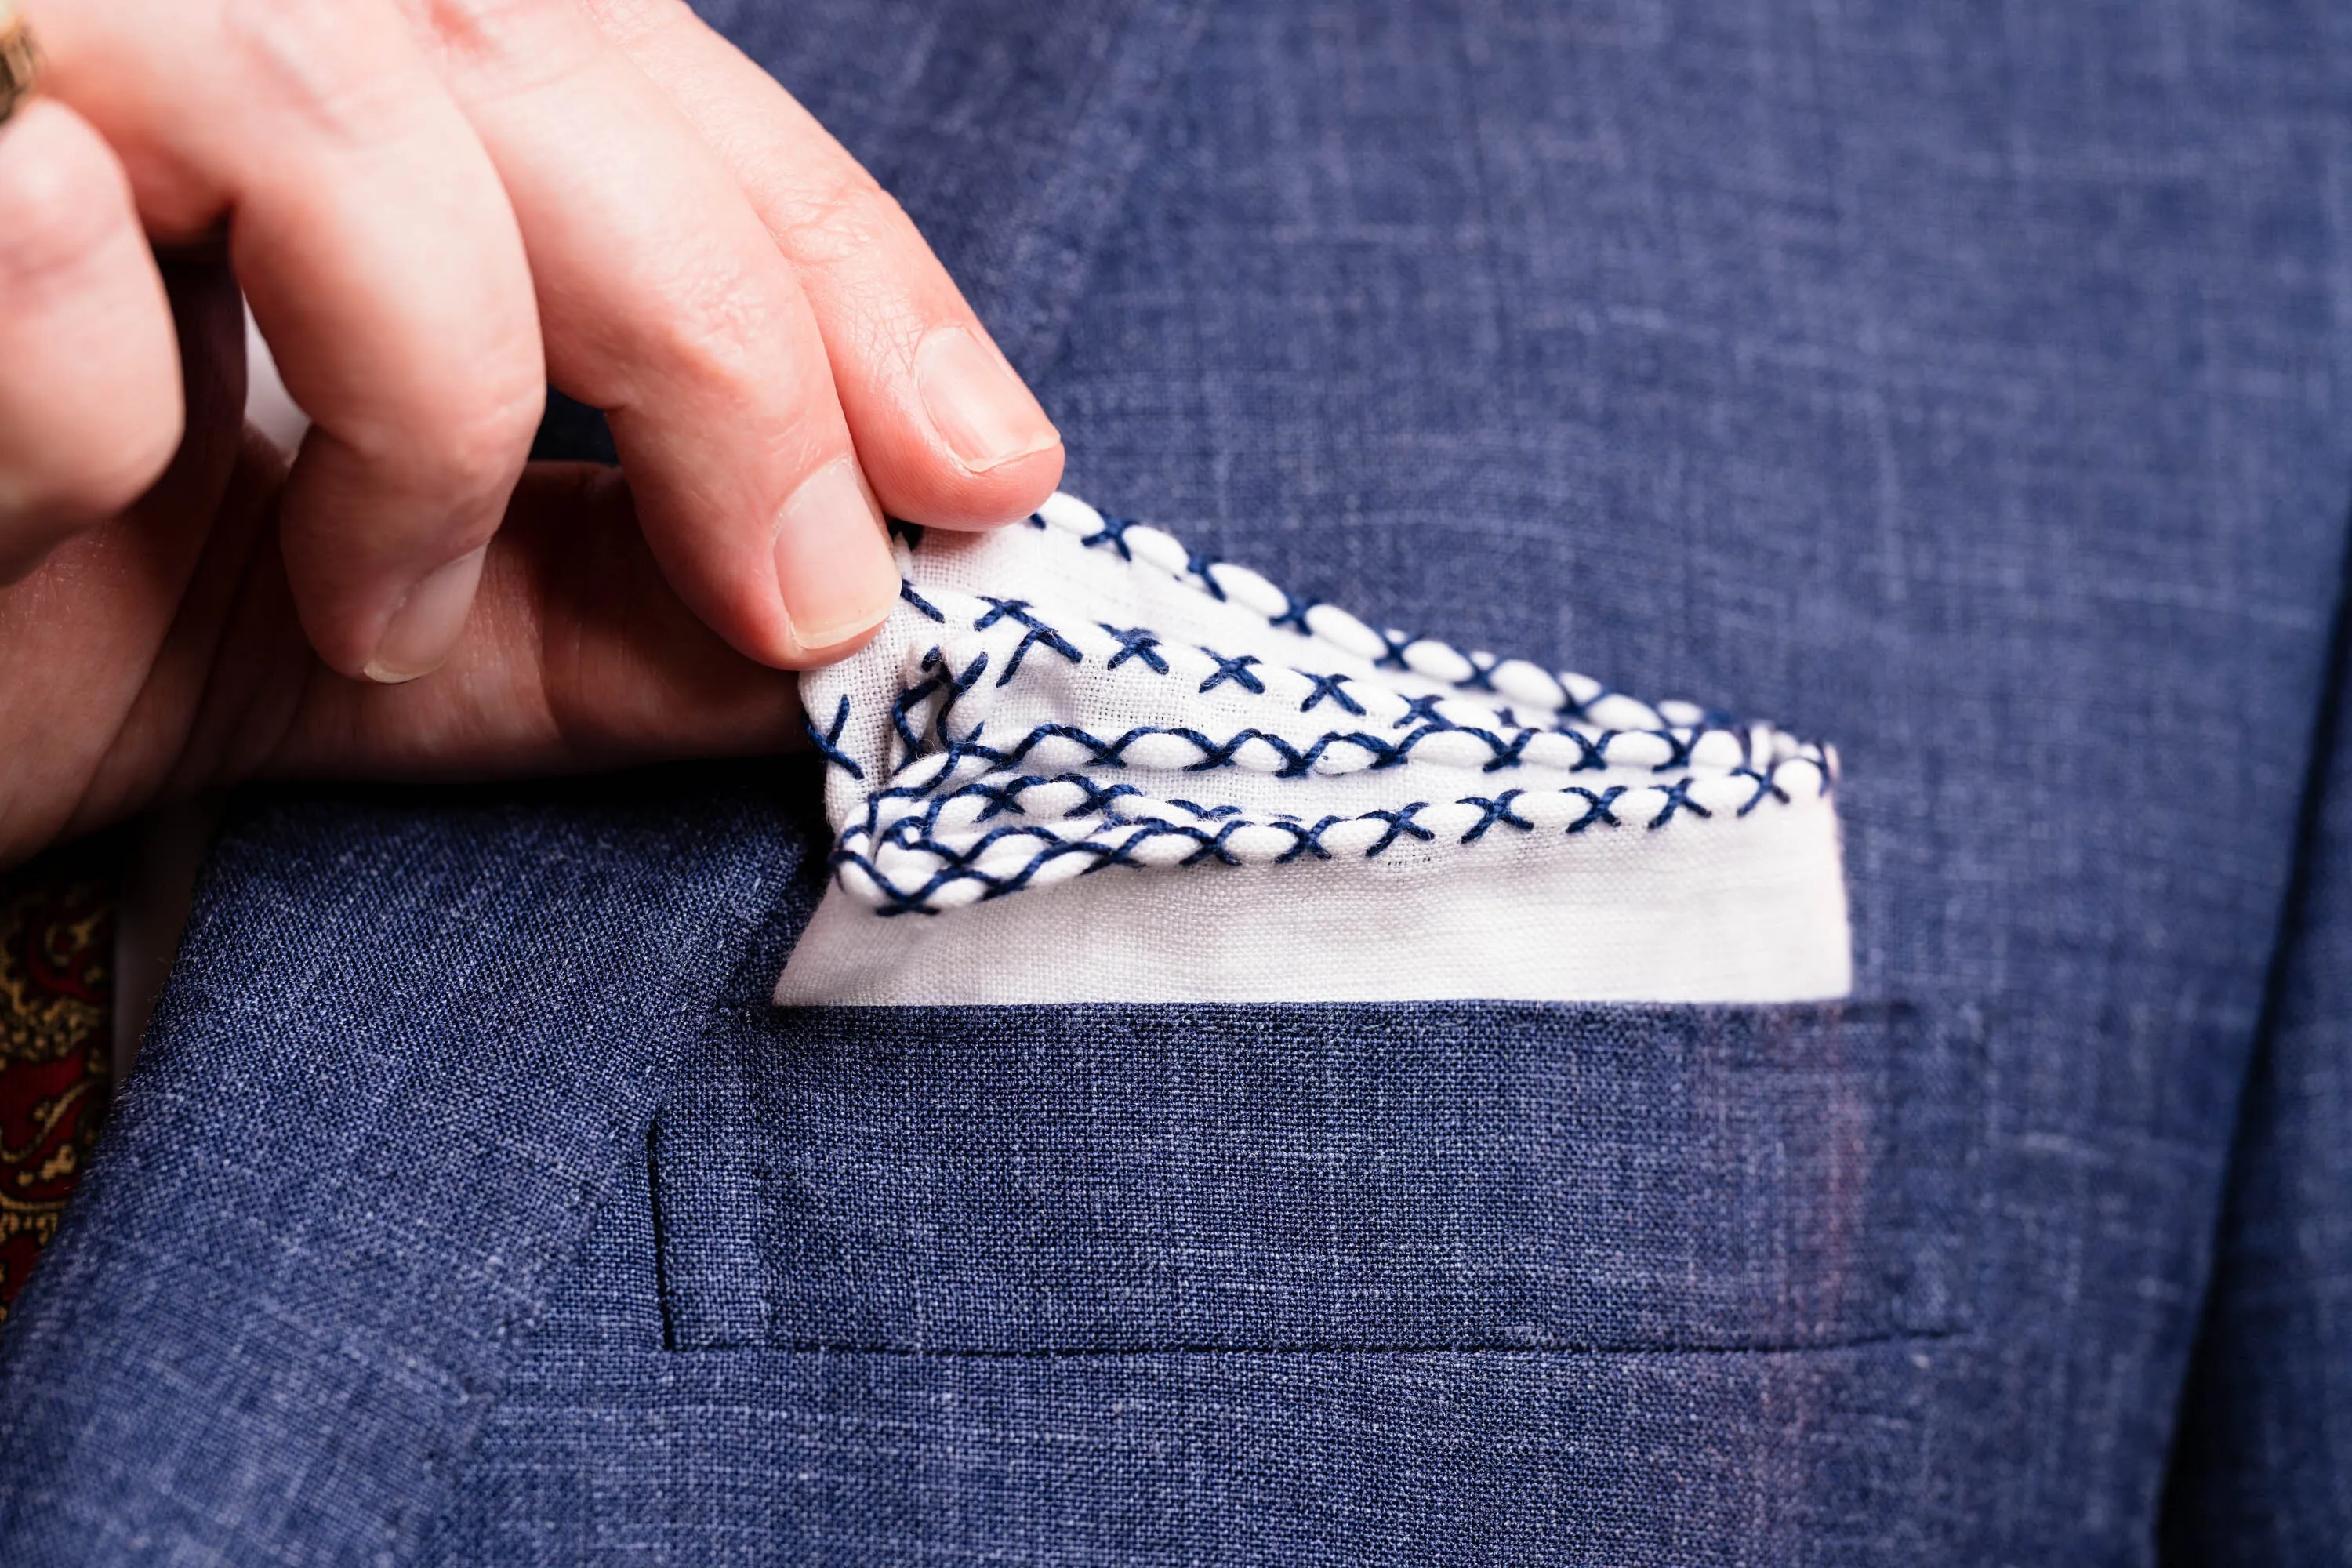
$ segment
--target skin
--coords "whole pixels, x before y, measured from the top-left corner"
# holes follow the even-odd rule
[[[477,777],[776,750],[798,731],[792,671],[842,657],[867,638],[898,594],[881,514],[945,528],[990,528],[1027,515],[1060,478],[1060,439],[904,214],[797,104],[676,0],[38,0],[24,7],[46,57],[43,91],[0,131],[0,866],[172,795],[263,776]],[[291,460],[244,427],[241,288],[293,395],[315,422]],[[549,382],[607,412],[626,474],[525,462]]]

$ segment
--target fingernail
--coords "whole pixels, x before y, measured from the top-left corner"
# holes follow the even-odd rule
[[[853,458],[833,461],[803,482],[783,506],[774,543],[775,564],[783,602],[795,638],[806,650],[824,649],[870,629],[887,616],[898,597],[899,575],[887,543],[883,517]]]
[[[916,363],[918,385],[927,411],[941,436],[970,468],[982,472],[1057,445],[1059,434],[1024,385],[999,356],[962,327],[947,327],[934,330],[919,347]]]
[[[486,545],[441,566],[416,582],[391,616],[373,658],[363,667],[363,675],[374,681],[390,685],[413,680],[438,668],[452,652],[468,617],[486,554]]]

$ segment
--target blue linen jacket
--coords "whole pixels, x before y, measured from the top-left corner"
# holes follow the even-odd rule
[[[2335,1563],[2352,1557],[2352,736],[2344,721],[2346,540],[2352,506],[2352,115],[2343,12],[2308,0],[2021,7],[1311,3],[715,0],[704,9],[797,92],[912,210],[1066,431],[1074,489],[1388,621],[1784,720],[1838,742],[1859,979],[1851,1005],[1761,1009],[1436,1005],[777,1011],[765,999],[824,870],[813,767],[784,762],[473,792],[289,791],[247,801],[215,850],[172,986],[75,1208],[0,1341],[0,1562],[21,1564],[898,1562]]]

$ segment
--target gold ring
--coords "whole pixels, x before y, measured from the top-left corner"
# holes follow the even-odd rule
[[[0,124],[5,124],[23,102],[34,93],[39,68],[39,54],[33,41],[29,26],[18,10],[15,0],[0,0]]]

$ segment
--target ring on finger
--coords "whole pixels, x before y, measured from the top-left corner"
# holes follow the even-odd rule
[[[18,10],[15,0],[0,0],[0,124],[5,124],[23,102],[34,93],[39,68],[39,57],[28,24]]]

